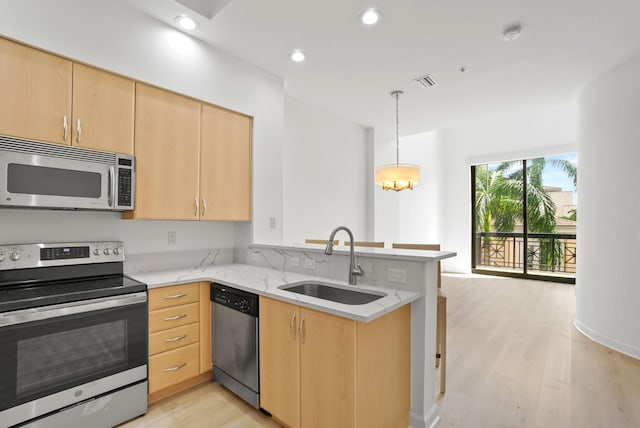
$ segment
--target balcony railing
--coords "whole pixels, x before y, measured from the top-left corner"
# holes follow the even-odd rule
[[[524,234],[515,232],[476,232],[474,246],[475,244],[476,269],[487,269],[508,270],[522,272],[525,266],[528,273],[547,274],[576,274],[576,234],[527,233],[527,247],[525,252],[524,243]]]

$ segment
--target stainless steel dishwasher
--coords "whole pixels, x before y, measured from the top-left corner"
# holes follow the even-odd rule
[[[259,380],[258,295],[215,283],[211,283],[210,298],[212,305],[212,325],[213,338],[212,342],[213,380],[218,382],[256,408],[259,408]]]

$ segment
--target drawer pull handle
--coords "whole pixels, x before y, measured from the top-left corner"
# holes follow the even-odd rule
[[[175,299],[183,297],[188,295],[186,294],[188,293],[182,293],[173,295],[165,296],[164,299]]]
[[[185,335],[179,336],[178,336],[171,338],[164,339],[164,342],[175,342],[183,339],[187,337],[186,333]]]
[[[166,321],[170,321],[175,320],[186,317],[188,315],[186,314],[180,314],[182,315],[178,315],[171,317],[167,317],[163,319]]]
[[[299,326],[299,330],[300,340],[303,345],[305,343],[304,326],[304,322],[305,320],[304,315],[303,313]]]
[[[187,363],[183,363],[176,366],[169,368],[164,369],[165,372],[171,372],[179,370],[184,367],[187,366]]]

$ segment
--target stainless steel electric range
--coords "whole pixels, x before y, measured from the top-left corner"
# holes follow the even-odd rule
[[[73,426],[110,427],[147,412],[147,375],[148,345],[147,286],[123,274],[124,251],[122,242],[92,242],[85,243],[0,245],[0,427],[18,426],[39,427],[66,427]]]

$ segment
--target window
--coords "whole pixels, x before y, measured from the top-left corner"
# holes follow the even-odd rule
[[[472,266],[473,272],[575,283],[576,261],[576,231],[577,209],[576,191],[577,163],[575,153],[541,158],[486,164],[472,166]]]

